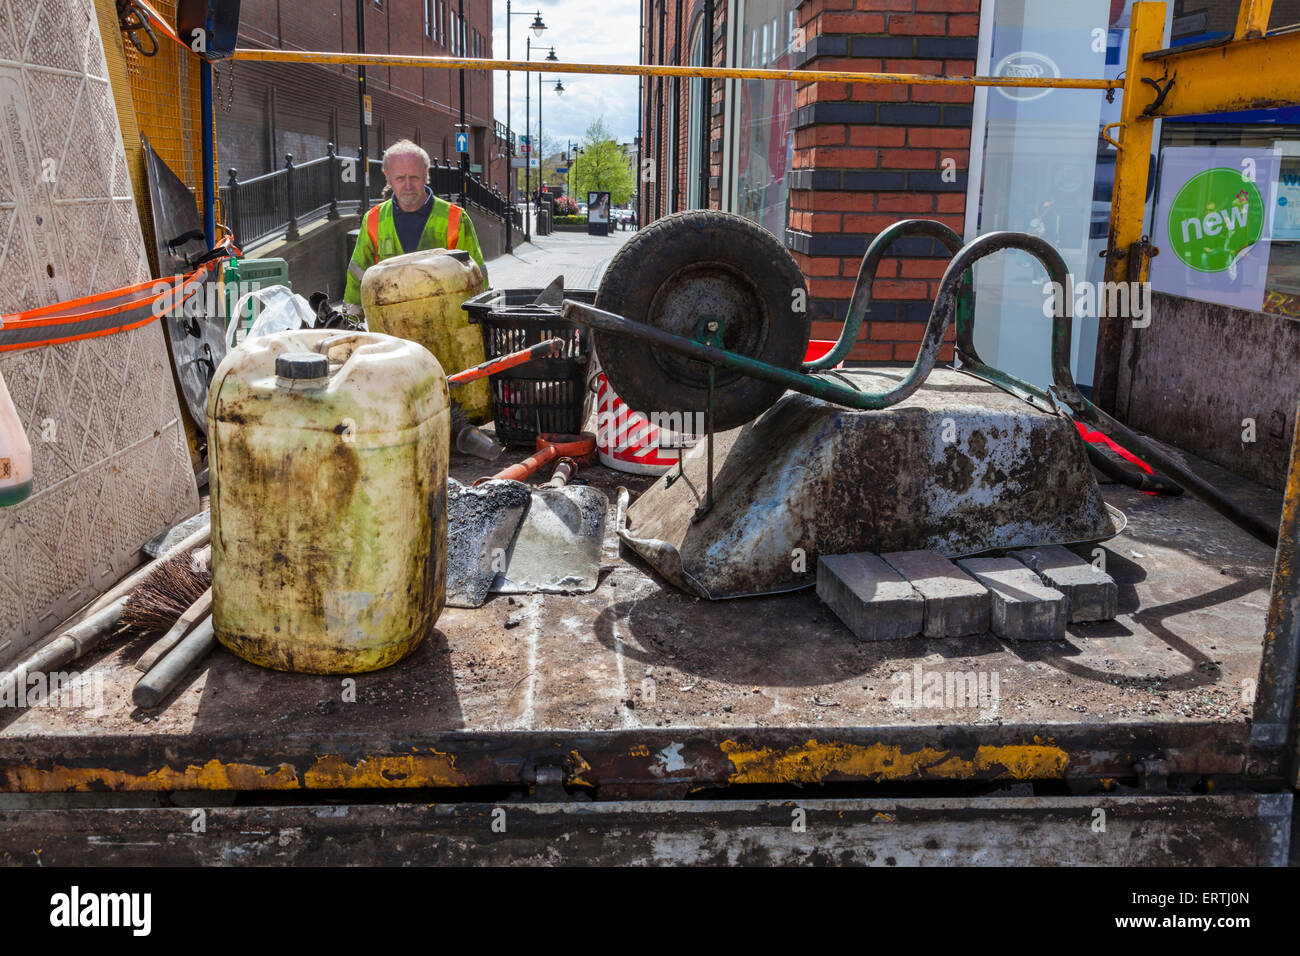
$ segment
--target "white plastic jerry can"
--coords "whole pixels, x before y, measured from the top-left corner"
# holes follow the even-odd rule
[[[411,651],[432,629],[445,603],[449,402],[445,376],[434,355],[417,343],[382,334],[299,330],[247,340],[228,354],[213,376],[207,408],[210,461],[214,632],[218,641],[240,656],[268,668],[312,673],[353,673],[387,667]]]
[[[33,486],[32,455],[31,448],[15,407],[8,393],[3,376],[0,374],[0,507],[15,504],[30,496]]]

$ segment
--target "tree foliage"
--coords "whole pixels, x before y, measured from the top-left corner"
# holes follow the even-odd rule
[[[629,158],[605,126],[602,117],[598,117],[587,129],[582,147],[583,152],[577,155],[571,172],[574,197],[585,202],[588,191],[608,191],[614,206],[622,206],[628,202],[635,187],[635,177]]]

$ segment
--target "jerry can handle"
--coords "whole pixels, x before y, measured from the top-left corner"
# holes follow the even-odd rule
[[[345,332],[325,337],[315,345],[315,352],[328,356],[335,348],[355,343],[369,333],[349,332]]]

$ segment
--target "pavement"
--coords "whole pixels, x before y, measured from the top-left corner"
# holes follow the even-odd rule
[[[596,288],[600,274],[609,260],[634,233],[630,230],[614,230],[606,237],[590,236],[582,233],[556,232],[544,237],[534,236],[531,242],[524,243],[517,234],[514,251],[487,261],[489,280],[492,288],[543,288],[559,275],[563,275],[566,288]]]

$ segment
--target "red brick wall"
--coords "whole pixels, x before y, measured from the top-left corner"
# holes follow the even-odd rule
[[[234,64],[235,93],[228,111],[217,105],[219,161],[223,170],[235,167],[242,179],[280,167],[287,151],[300,161],[325,155],[327,141],[338,143],[340,154],[355,156],[359,140],[359,108],[356,68],[244,62]],[[416,140],[435,158],[455,161],[454,140],[460,105],[458,72],[450,70],[375,67],[367,69],[367,86],[373,101],[373,122],[369,129],[370,154],[377,157],[387,143],[403,137]],[[239,43],[243,46],[346,52],[356,51],[356,0],[265,0],[242,5]],[[424,0],[365,0],[366,53],[450,55],[450,15],[459,10],[459,0],[445,0],[443,38],[424,36]],[[488,184],[505,187],[505,160],[496,159],[492,99],[493,72],[466,71],[466,120],[471,126],[471,163],[483,163]],[[485,56],[492,57],[491,0],[465,0],[467,28],[484,36]]]
[[[797,87],[794,120],[795,139],[786,242],[809,281],[814,338],[838,338],[864,251],[875,234],[897,221],[910,218],[937,219],[963,234],[973,92],[970,88],[808,82]],[[969,75],[975,72],[979,0],[804,0],[797,13],[807,49],[795,66],[806,69]],[[948,253],[929,240],[907,239],[892,247],[898,253],[883,261],[877,273],[871,308],[850,360],[913,362]],[[675,62],[677,0],[645,0],[647,62]],[[720,206],[723,81],[714,81],[711,168],[710,206]],[[642,115],[645,156],[666,170],[667,142],[656,151],[655,79],[647,83]],[[664,183],[656,205],[653,187],[644,185],[643,217],[648,221],[672,209],[670,184]],[[716,0],[714,65],[725,64],[725,0]],[[672,106],[670,82],[664,85],[664,116]],[[682,34],[683,62],[688,56],[689,20]],[[685,166],[686,128],[677,143]],[[660,50],[660,10],[664,11],[664,48]],[[692,17],[702,0],[682,4]],[[686,113],[686,82],[678,106]],[[952,358],[949,344],[940,357]]]
[[[942,221],[962,235],[969,157],[972,90],[968,88],[907,85],[803,83],[796,92],[794,174],[790,198],[789,228],[795,257],[809,278],[815,338],[837,338],[867,243],[883,229],[901,219],[922,218]],[[800,7],[799,22],[806,32],[809,56],[802,66],[809,69],[957,75],[974,74],[979,0],[809,0]],[[862,361],[913,361],[948,256],[933,241],[908,239],[893,247],[901,254],[883,260],[873,287],[871,308],[851,357]],[[951,359],[950,344],[941,351],[941,359]]]

